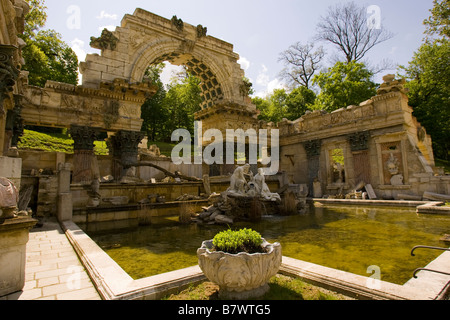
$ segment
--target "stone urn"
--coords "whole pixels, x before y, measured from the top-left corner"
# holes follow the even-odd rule
[[[265,250],[265,253],[260,253],[250,254],[243,252],[236,254],[231,254],[220,251],[213,251],[213,240],[203,241],[201,248],[197,249],[197,254],[200,268],[208,279],[220,286],[219,297],[223,299],[242,300],[260,297],[269,291],[268,281],[277,274],[282,262],[282,249],[279,243],[269,244],[264,238],[262,246]]]

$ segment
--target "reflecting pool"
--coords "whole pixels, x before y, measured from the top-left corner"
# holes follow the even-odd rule
[[[443,247],[447,244],[441,241],[442,235],[450,233],[450,216],[440,215],[417,215],[414,209],[375,207],[327,206],[323,207],[312,207],[309,214],[284,217],[280,216],[266,216],[258,223],[241,222],[233,225],[231,229],[251,228],[259,232],[270,242],[280,242],[285,256],[365,276],[372,276],[366,272],[369,266],[379,266],[382,280],[402,285],[411,278],[414,270],[425,266],[443,252],[441,251],[421,249],[416,251],[416,257],[411,257],[410,252],[415,245],[422,245]],[[211,239],[228,226],[194,225],[180,225],[175,218],[160,218],[154,220],[151,225],[134,228],[129,230],[111,231],[99,233],[87,232],[90,237],[112,257],[132,278],[137,279],[196,265],[197,261],[196,252],[202,241]]]

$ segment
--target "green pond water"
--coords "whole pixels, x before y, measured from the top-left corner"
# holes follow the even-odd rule
[[[369,266],[379,266],[382,280],[402,285],[411,278],[414,270],[425,266],[443,252],[435,250],[417,249],[415,258],[410,255],[411,249],[417,245],[422,245],[443,247],[447,244],[439,240],[443,235],[450,233],[450,216],[440,215],[419,215],[412,209],[361,207],[328,206],[311,208],[310,213],[286,217],[276,216],[266,216],[258,223],[239,222],[233,225],[231,229],[251,228],[259,232],[270,242],[280,242],[285,256],[369,277],[367,270]],[[90,237],[101,247],[134,279],[138,279],[196,265],[197,261],[196,251],[201,245],[202,241],[211,239],[219,232],[229,227],[222,226],[180,225],[175,218],[159,219],[153,221],[152,225],[139,227],[130,230],[112,231],[97,233],[87,232]]]

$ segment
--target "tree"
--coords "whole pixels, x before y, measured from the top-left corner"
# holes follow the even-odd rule
[[[314,77],[313,82],[319,86],[321,91],[316,100],[314,108],[325,110],[329,112],[352,105],[358,105],[362,102],[376,95],[376,91],[377,85],[371,80],[373,73],[367,69],[363,63],[352,61],[348,63],[338,62],[326,72],[322,72]]]
[[[160,77],[165,65],[161,63],[157,65],[149,67],[146,71],[145,78],[158,86],[158,90],[155,95],[145,101],[141,108],[141,118],[144,119],[141,131],[147,132],[148,139],[153,142],[166,140],[169,135],[167,131],[166,126],[169,116],[168,112],[164,105],[164,101],[166,97],[166,91]]]
[[[318,35],[316,39],[328,42],[337,47],[340,52],[344,55],[347,62],[362,60],[368,51],[378,44],[394,37],[390,32],[383,28],[369,27],[367,16],[367,11],[365,7],[357,5],[353,2],[343,4],[339,4],[335,6],[329,7],[327,16],[321,17],[317,26]]]
[[[408,80],[406,86],[409,90],[408,95],[409,99],[409,103],[413,108],[413,113],[420,123],[425,127],[432,138],[433,144],[433,149],[436,157],[441,159],[450,160],[450,98],[449,94],[450,82],[450,57],[449,28],[450,1],[446,0],[435,0],[433,9],[430,10],[431,16],[423,22],[427,27],[425,32],[427,36],[424,42],[421,46],[414,54],[413,58],[408,66],[400,66],[399,73]]]
[[[45,25],[47,15],[45,12],[44,0],[28,0],[31,9],[25,18],[25,25],[24,32],[21,36],[26,44],[22,51],[25,62],[23,70],[29,71],[29,84],[44,87],[47,80],[62,82],[76,85],[78,82],[78,59],[75,53],[66,43],[61,40],[61,35],[53,30],[38,30]]]
[[[186,77],[179,82],[175,81],[170,85],[164,102],[164,105],[169,115],[167,126],[170,132],[167,138],[170,142],[170,135],[174,130],[182,128],[189,130],[193,136],[194,130],[194,114],[200,110],[200,106],[202,101],[200,83],[201,83],[200,79],[187,73]]]
[[[285,102],[287,107],[286,114],[286,119],[293,121],[299,118],[304,115],[306,111],[312,108],[315,102],[316,98],[316,94],[311,90],[303,86],[301,86],[291,91],[291,92],[287,97]]]
[[[287,110],[286,101],[288,95],[284,89],[274,89],[273,93],[264,98],[257,97],[252,99],[252,101],[260,112],[258,119],[268,122],[272,122],[276,123],[281,121],[282,119],[286,117]]]
[[[277,89],[270,95],[264,98],[258,97],[253,98],[252,101],[260,112],[258,119],[268,122],[274,122],[276,123],[281,121],[285,118],[292,121],[299,118],[309,109],[313,106],[316,97],[313,91],[304,87],[297,87],[288,94],[285,89]]]
[[[308,89],[310,88],[312,79],[314,75],[321,67],[321,62],[325,54],[322,47],[316,49],[312,43],[309,43],[303,46],[299,41],[288,48],[288,49],[280,54],[279,61],[283,62],[286,66],[279,75],[286,80],[291,87],[303,86]]]
[[[431,14],[429,18],[424,21],[424,23],[427,27],[426,33],[429,35],[438,35],[442,37],[450,38],[450,0],[434,0],[433,3],[434,4],[433,9],[430,10]]]

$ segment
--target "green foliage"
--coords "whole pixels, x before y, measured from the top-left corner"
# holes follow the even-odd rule
[[[442,39],[431,42],[426,42],[420,47],[407,67],[400,67],[400,72],[404,72],[403,76],[408,80],[406,86],[409,90],[408,94],[410,106],[414,109],[414,115],[423,126],[427,129],[427,133],[431,135],[433,142],[433,148],[437,157],[444,159],[449,160],[450,144],[450,100],[449,96],[450,80],[450,42],[446,39]]]
[[[373,73],[367,69],[363,63],[353,61],[348,63],[338,62],[326,72],[322,72],[314,77],[313,83],[318,85],[321,91],[316,100],[314,108],[331,112],[352,105],[358,105],[362,102],[376,95],[376,91],[377,85],[371,80]]]
[[[74,141],[67,134],[61,133],[43,133],[25,129],[24,134],[21,138],[18,147],[19,149],[30,150],[38,150],[50,152],[61,152],[70,154],[74,153],[73,146]],[[108,150],[105,141],[95,141],[94,144],[95,145],[94,150],[95,154],[100,155],[108,155]]]
[[[197,77],[187,74],[187,76],[179,82],[172,83],[169,87],[167,94],[164,100],[164,105],[168,113],[167,126],[170,135],[174,130],[183,128],[189,130],[193,135],[194,131],[194,114],[198,111],[200,111],[200,105],[202,101],[201,94],[200,81]]]
[[[25,63],[23,70],[29,71],[29,84],[37,86],[44,87],[47,80],[62,82],[76,85],[78,82],[78,59],[75,53],[66,43],[61,40],[61,35],[53,30],[38,30],[45,25],[47,16],[43,0],[28,0],[30,7],[30,11],[25,18],[25,31],[21,36],[27,45],[23,48],[22,53]]]
[[[297,87],[288,94],[285,89],[277,89],[270,95],[265,98],[256,97],[252,99],[253,105],[254,103],[259,111],[260,111],[259,120],[262,120],[276,123],[281,121],[285,118],[292,121],[299,118],[309,109],[313,106],[316,98],[315,92],[305,87]]]
[[[237,231],[227,230],[219,233],[214,237],[213,242],[216,251],[221,251],[226,252],[232,254],[236,254],[240,252],[254,253],[261,252],[263,250],[261,246],[263,242],[261,235],[257,232],[250,229],[245,228]]]
[[[450,0],[433,0],[433,9],[430,10],[431,14],[429,18],[424,21],[424,23],[427,27],[426,33],[430,35],[434,35],[436,34],[445,37],[450,38]]]
[[[435,157],[445,160],[450,160],[450,100],[449,96],[450,80],[450,47],[449,38],[450,30],[449,26],[450,0],[434,0],[434,7],[431,11],[431,16],[423,22],[427,27],[426,34],[429,36],[415,53],[408,66],[400,66],[399,71],[400,75],[408,80],[406,86],[409,90],[408,95],[409,99],[409,103],[414,109],[414,115],[425,128],[432,138]]]
[[[157,85],[159,89],[156,94],[144,103],[141,108],[141,117],[144,121],[143,122],[142,131],[147,132],[148,139],[152,141],[162,141],[168,138],[170,134],[166,125],[169,115],[164,103],[167,93],[161,80],[160,75],[164,68],[164,64],[161,64],[149,67],[146,72],[146,76],[152,83]]]
[[[177,76],[166,89],[160,78],[160,76],[164,68],[164,64],[149,67],[145,76],[160,88],[155,96],[147,100],[141,108],[143,123],[142,131],[146,131],[150,141],[157,141],[170,142],[172,131],[183,128],[189,130],[193,135],[194,127],[194,116],[195,112],[199,111],[202,100],[201,96],[200,81],[198,78],[186,73]]]

